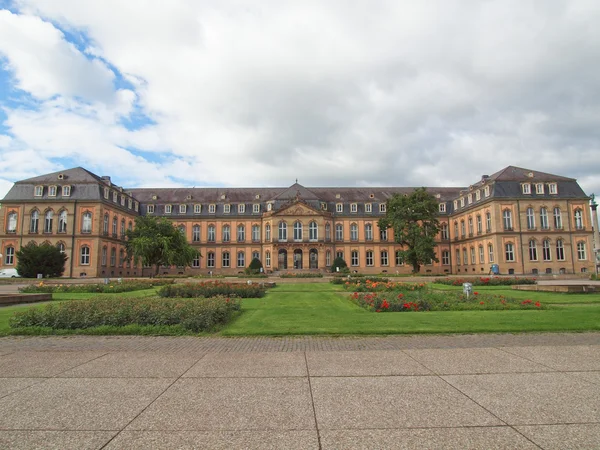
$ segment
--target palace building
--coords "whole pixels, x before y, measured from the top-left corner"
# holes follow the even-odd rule
[[[260,259],[266,271],[328,270],[336,256],[343,257],[351,270],[366,273],[410,273],[412,267],[404,262],[391,230],[379,230],[377,221],[386,214],[386,201],[393,195],[413,192],[410,187],[305,187],[297,183],[287,188],[123,188],[112,183],[110,177],[97,175],[79,167],[16,182],[3,200],[0,211],[1,268],[16,267],[18,249],[30,242],[54,244],[68,255],[64,277],[120,277],[150,275],[151,268],[135,267],[125,258],[125,230],[134,228],[136,216],[143,215],[166,217],[186,235],[187,239],[202,255],[189,267],[163,267],[160,274],[236,274],[243,271],[254,257]],[[494,264],[502,274],[551,274],[593,271],[595,267],[590,199],[574,179],[510,166],[490,176],[485,175],[468,187],[428,187],[428,191],[438,199],[441,230],[438,236],[436,254],[439,261],[422,266],[421,273],[479,275],[488,274]]]

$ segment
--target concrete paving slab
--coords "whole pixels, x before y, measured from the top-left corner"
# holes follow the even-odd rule
[[[270,352],[242,353],[237,352],[233,353],[211,353],[199,360],[183,377],[284,377],[307,376],[306,363],[303,352],[278,353]]]
[[[202,357],[195,355],[185,355],[163,352],[116,352],[110,353],[81,365],[73,369],[60,373],[58,377],[84,377],[88,378],[101,377],[120,377],[143,378],[149,377],[178,378],[197,362]]]
[[[511,425],[548,424],[594,422],[600,422],[600,390],[597,386],[566,373],[538,373],[530,374],[455,375],[442,377],[451,384],[488,410]]]
[[[552,370],[544,366],[494,348],[476,348],[472,349],[440,349],[406,350],[407,354],[429,369],[438,374],[464,374],[497,373],[540,372]]]
[[[208,448],[214,450],[252,449],[275,450],[285,449],[290,450],[307,450],[319,448],[316,430],[310,431],[306,430],[294,431],[241,431],[201,432],[185,431],[175,432],[123,431],[104,449],[146,449],[159,450]]]
[[[45,449],[52,450],[92,450],[101,449],[116,433],[116,431],[8,431],[0,430],[0,448],[6,449],[17,450]]]
[[[500,450],[508,449],[521,450],[536,449],[540,448],[509,427],[443,428],[390,430],[327,430],[320,433],[322,450],[337,449],[343,449],[347,450],[356,449],[408,449],[423,448],[433,450],[461,450],[465,449]]]
[[[310,376],[380,376],[433,374],[429,370],[402,351],[347,351],[343,352],[306,352]]]
[[[582,345],[580,346],[565,346],[561,347],[557,346],[519,347],[504,348],[504,350],[513,354],[550,367],[555,370],[576,371],[600,370],[600,345]]]
[[[401,428],[418,427],[445,427],[468,426],[503,425],[503,423],[439,378],[433,376],[407,377],[360,377],[311,378],[311,383],[316,414],[319,429]]]
[[[46,380],[46,378],[0,378],[0,398],[10,394],[17,391],[21,390],[29,386],[42,382]]]
[[[551,425],[529,426],[519,426],[515,428],[541,447],[547,450],[579,449],[583,450],[596,449],[600,447],[600,424],[571,424],[567,425]]]
[[[147,406],[174,381],[167,379],[83,379],[52,378],[3,398],[0,402],[0,429],[25,430],[120,430]]]
[[[595,384],[600,385],[600,371],[591,371],[589,372],[571,372],[571,374],[587,381]]]
[[[235,430],[269,430],[314,429],[315,425],[309,389],[308,380],[299,378],[225,378],[221,379],[191,378],[182,378],[170,387],[166,392],[127,427],[128,430],[186,430],[190,431]]]
[[[89,361],[104,355],[107,352],[97,351],[55,352],[51,351],[37,352],[27,352],[15,352],[4,356],[0,356],[0,377],[17,377],[21,378],[30,377],[51,377]]]

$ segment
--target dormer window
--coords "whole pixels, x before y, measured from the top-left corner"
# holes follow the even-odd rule
[[[41,197],[43,194],[43,186],[35,186],[34,191],[34,196],[39,197]]]
[[[484,189],[484,195],[486,198],[490,196],[490,187],[488,186],[487,185]]]
[[[352,213],[356,213],[357,211],[357,205],[356,203],[352,203],[351,206],[351,211]]]
[[[323,210],[327,210],[327,203],[323,202],[321,202],[321,209]]]
[[[57,186],[49,186],[48,191],[48,196],[51,197],[56,197],[57,193]]]
[[[171,214],[172,212],[172,205],[168,204],[169,205],[165,205],[165,214]]]
[[[216,209],[216,205],[214,204],[210,204],[209,207],[209,213],[211,214],[215,214]]]
[[[536,186],[536,194],[544,194],[544,184],[542,183],[537,183]]]
[[[121,202],[120,202],[123,207],[125,206],[125,202],[126,200],[125,196],[121,195]]]
[[[473,200],[472,199],[472,194],[468,194],[467,199],[467,203],[470,204],[471,204]]]
[[[185,214],[187,210],[187,205],[183,204],[180,204],[179,207],[179,213],[181,214]]]
[[[137,212],[139,208],[139,204],[136,200],[134,203],[134,210]]]
[[[481,191],[479,190],[478,189],[475,193],[475,200],[478,201],[481,199]]]
[[[458,208],[458,201],[456,200],[455,199],[453,203],[454,209],[455,210],[459,209]]]
[[[548,185],[549,189],[549,193],[552,194],[557,194],[557,184],[555,183],[549,183]]]
[[[439,212],[445,213],[446,211],[446,204],[444,203],[440,203],[439,206]]]
[[[62,196],[65,197],[69,197],[70,195],[71,190],[71,186],[65,185],[67,186],[62,186]]]
[[[267,206],[267,210],[270,211],[272,210],[272,205],[273,207],[272,203],[268,203]]]
[[[194,214],[200,214],[201,212],[201,206],[203,205],[199,204],[195,204],[194,207]]]
[[[109,189],[108,187],[104,187],[104,197],[105,199],[109,199]]]
[[[338,213],[342,213],[343,211],[343,204],[341,203],[337,203],[336,206],[336,212]]]
[[[260,213],[260,204],[253,204],[253,214],[257,214]]]
[[[229,204],[225,204],[224,207],[224,212],[225,214],[229,214],[231,209],[231,205]]]
[[[245,204],[239,204],[238,207],[238,214],[244,214],[245,212]]]
[[[522,186],[522,193],[525,194],[531,194],[531,184],[527,183],[523,183]]]
[[[386,205],[385,203],[381,203],[379,206],[379,209],[380,213],[385,213],[386,211]]]
[[[365,212],[370,213],[372,212],[372,204],[370,203],[365,203]]]
[[[118,197],[118,195],[116,191],[114,191],[112,197],[112,201],[115,203],[117,203]]]
[[[132,209],[133,201],[130,197],[128,200],[128,209]]]
[[[463,207],[465,206],[465,198],[463,197],[461,198],[460,199],[460,206]]]
[[[151,214],[154,213],[155,209],[155,206],[153,205],[148,205],[147,208],[147,213]]]

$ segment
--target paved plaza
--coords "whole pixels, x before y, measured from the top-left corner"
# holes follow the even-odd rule
[[[0,339],[0,448],[17,449],[51,448],[60,449],[147,449],[200,448],[337,449],[370,448],[592,449],[600,447],[600,333],[562,334],[545,334],[369,337],[365,338],[306,337],[272,338],[112,337],[8,337]]]

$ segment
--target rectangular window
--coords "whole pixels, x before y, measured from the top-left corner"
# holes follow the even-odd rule
[[[48,196],[53,197],[55,197],[57,194],[57,187],[55,186],[49,186],[48,192]]]
[[[537,183],[536,186],[536,194],[544,194],[544,184],[542,183]]]
[[[265,266],[268,268],[272,267],[271,266],[271,256],[270,252],[266,252],[265,257]]]
[[[197,256],[195,256],[192,262],[192,267],[195,268],[200,268],[200,258],[197,254]]]
[[[357,205],[356,203],[352,203],[351,206],[351,211],[352,213],[356,213],[357,211]]]
[[[372,204],[370,203],[365,203],[365,212],[367,213],[371,213],[372,211]]]
[[[201,212],[201,206],[203,205],[199,204],[195,204],[194,207],[194,214],[200,214]]]
[[[490,244],[488,246],[488,258],[490,263],[494,261],[494,255],[493,246],[494,245]]]
[[[457,249],[456,248],[455,253],[456,264],[459,266],[461,265],[460,250],[461,249]]]
[[[388,252],[386,251],[382,251],[381,254],[381,266],[388,266]]]
[[[171,214],[172,210],[172,205],[165,205],[165,213],[167,214]]]
[[[260,213],[260,204],[253,204],[253,213],[256,214]]]
[[[481,198],[481,191],[479,190],[478,189],[475,193],[475,197],[476,201],[479,201]]]
[[[487,185],[484,189],[484,195],[486,198],[490,196],[490,187],[488,186]]]
[[[444,203],[440,203],[439,206],[439,212],[443,212],[442,213],[446,212],[446,204]]]
[[[137,213],[139,207],[139,203],[137,202],[138,201],[134,202],[134,209]]]
[[[485,262],[484,255],[484,250],[483,246],[479,246],[479,263],[482,264]]]
[[[225,214],[229,214],[230,213],[231,205],[229,204],[225,204],[224,207],[224,212]]]
[[[336,212],[338,213],[342,213],[343,211],[343,204],[339,203],[337,203],[336,206]]]
[[[443,251],[442,254],[442,265],[448,265],[450,264],[450,260],[449,251]]]
[[[453,204],[454,210],[457,210],[458,208],[458,201],[456,200],[454,200]]]
[[[152,214],[150,213],[154,213],[155,209],[155,206],[153,205],[148,205],[147,208],[147,213]]]
[[[133,201],[130,197],[128,200],[128,209],[132,209],[133,205]]]
[[[331,266],[331,253],[332,252],[328,251],[326,253],[326,265],[327,267]]]
[[[468,256],[467,249],[465,248],[463,248],[463,263],[464,265],[468,265]]]
[[[109,189],[108,187],[104,187],[104,197],[105,199],[109,199]]]
[[[398,250],[397,250],[395,254],[396,266],[399,266],[404,265],[404,259],[402,251]]]
[[[118,199],[118,195],[116,191],[113,192],[112,201],[115,203],[117,203]]]
[[[125,207],[123,206],[125,206],[125,201],[126,199],[124,195],[121,195],[120,202],[121,206]]]
[[[549,193],[552,194],[557,194],[557,184],[555,183],[551,183],[548,185],[549,189]]]
[[[245,265],[245,253],[243,252],[238,252],[237,259],[237,267],[244,267]]]
[[[207,267],[210,268],[214,268],[215,266],[215,255],[213,252],[209,252],[207,256]]]
[[[8,265],[14,265],[14,257],[15,251],[14,247],[10,246],[5,248],[5,254],[6,252],[5,259],[5,264]]]
[[[187,206],[188,205],[183,204],[179,205],[179,213],[181,214],[185,214],[187,210]]]
[[[386,205],[387,204],[383,203],[379,205],[379,209],[380,213],[385,213],[386,211]]]
[[[227,268],[230,266],[230,255],[228,252],[224,252],[222,256],[222,267]]]
[[[245,204],[239,204],[238,207],[238,214],[244,214],[245,212]]]
[[[211,214],[215,214],[216,206],[215,204],[210,204],[209,207],[209,213]]]
[[[468,204],[472,204],[472,194],[468,194],[467,198],[467,202]]]
[[[215,242],[215,227],[212,225],[210,225],[207,230],[207,241],[210,242]]]
[[[476,259],[475,248],[473,247],[471,247],[470,250],[471,264],[476,264]]]
[[[373,256],[373,252],[371,251],[367,251],[366,254],[366,265],[368,266],[372,266],[374,265]]]
[[[531,194],[531,185],[529,183],[525,183],[523,184],[522,185],[522,193],[525,194]]]
[[[465,199],[464,197],[460,199],[460,206],[463,207],[465,206]]]
[[[505,257],[507,262],[513,262],[515,261],[514,256],[514,246],[512,243],[508,243],[506,244],[505,245]]]
[[[321,209],[323,210],[327,210],[327,203],[323,202],[321,202]]]
[[[351,265],[355,267],[359,265],[359,260],[358,251],[355,250],[351,252]]]
[[[62,186],[62,196],[66,197],[70,196],[71,188],[71,186]]]
[[[35,186],[34,191],[34,196],[39,197],[41,197],[43,194],[43,186]]]

